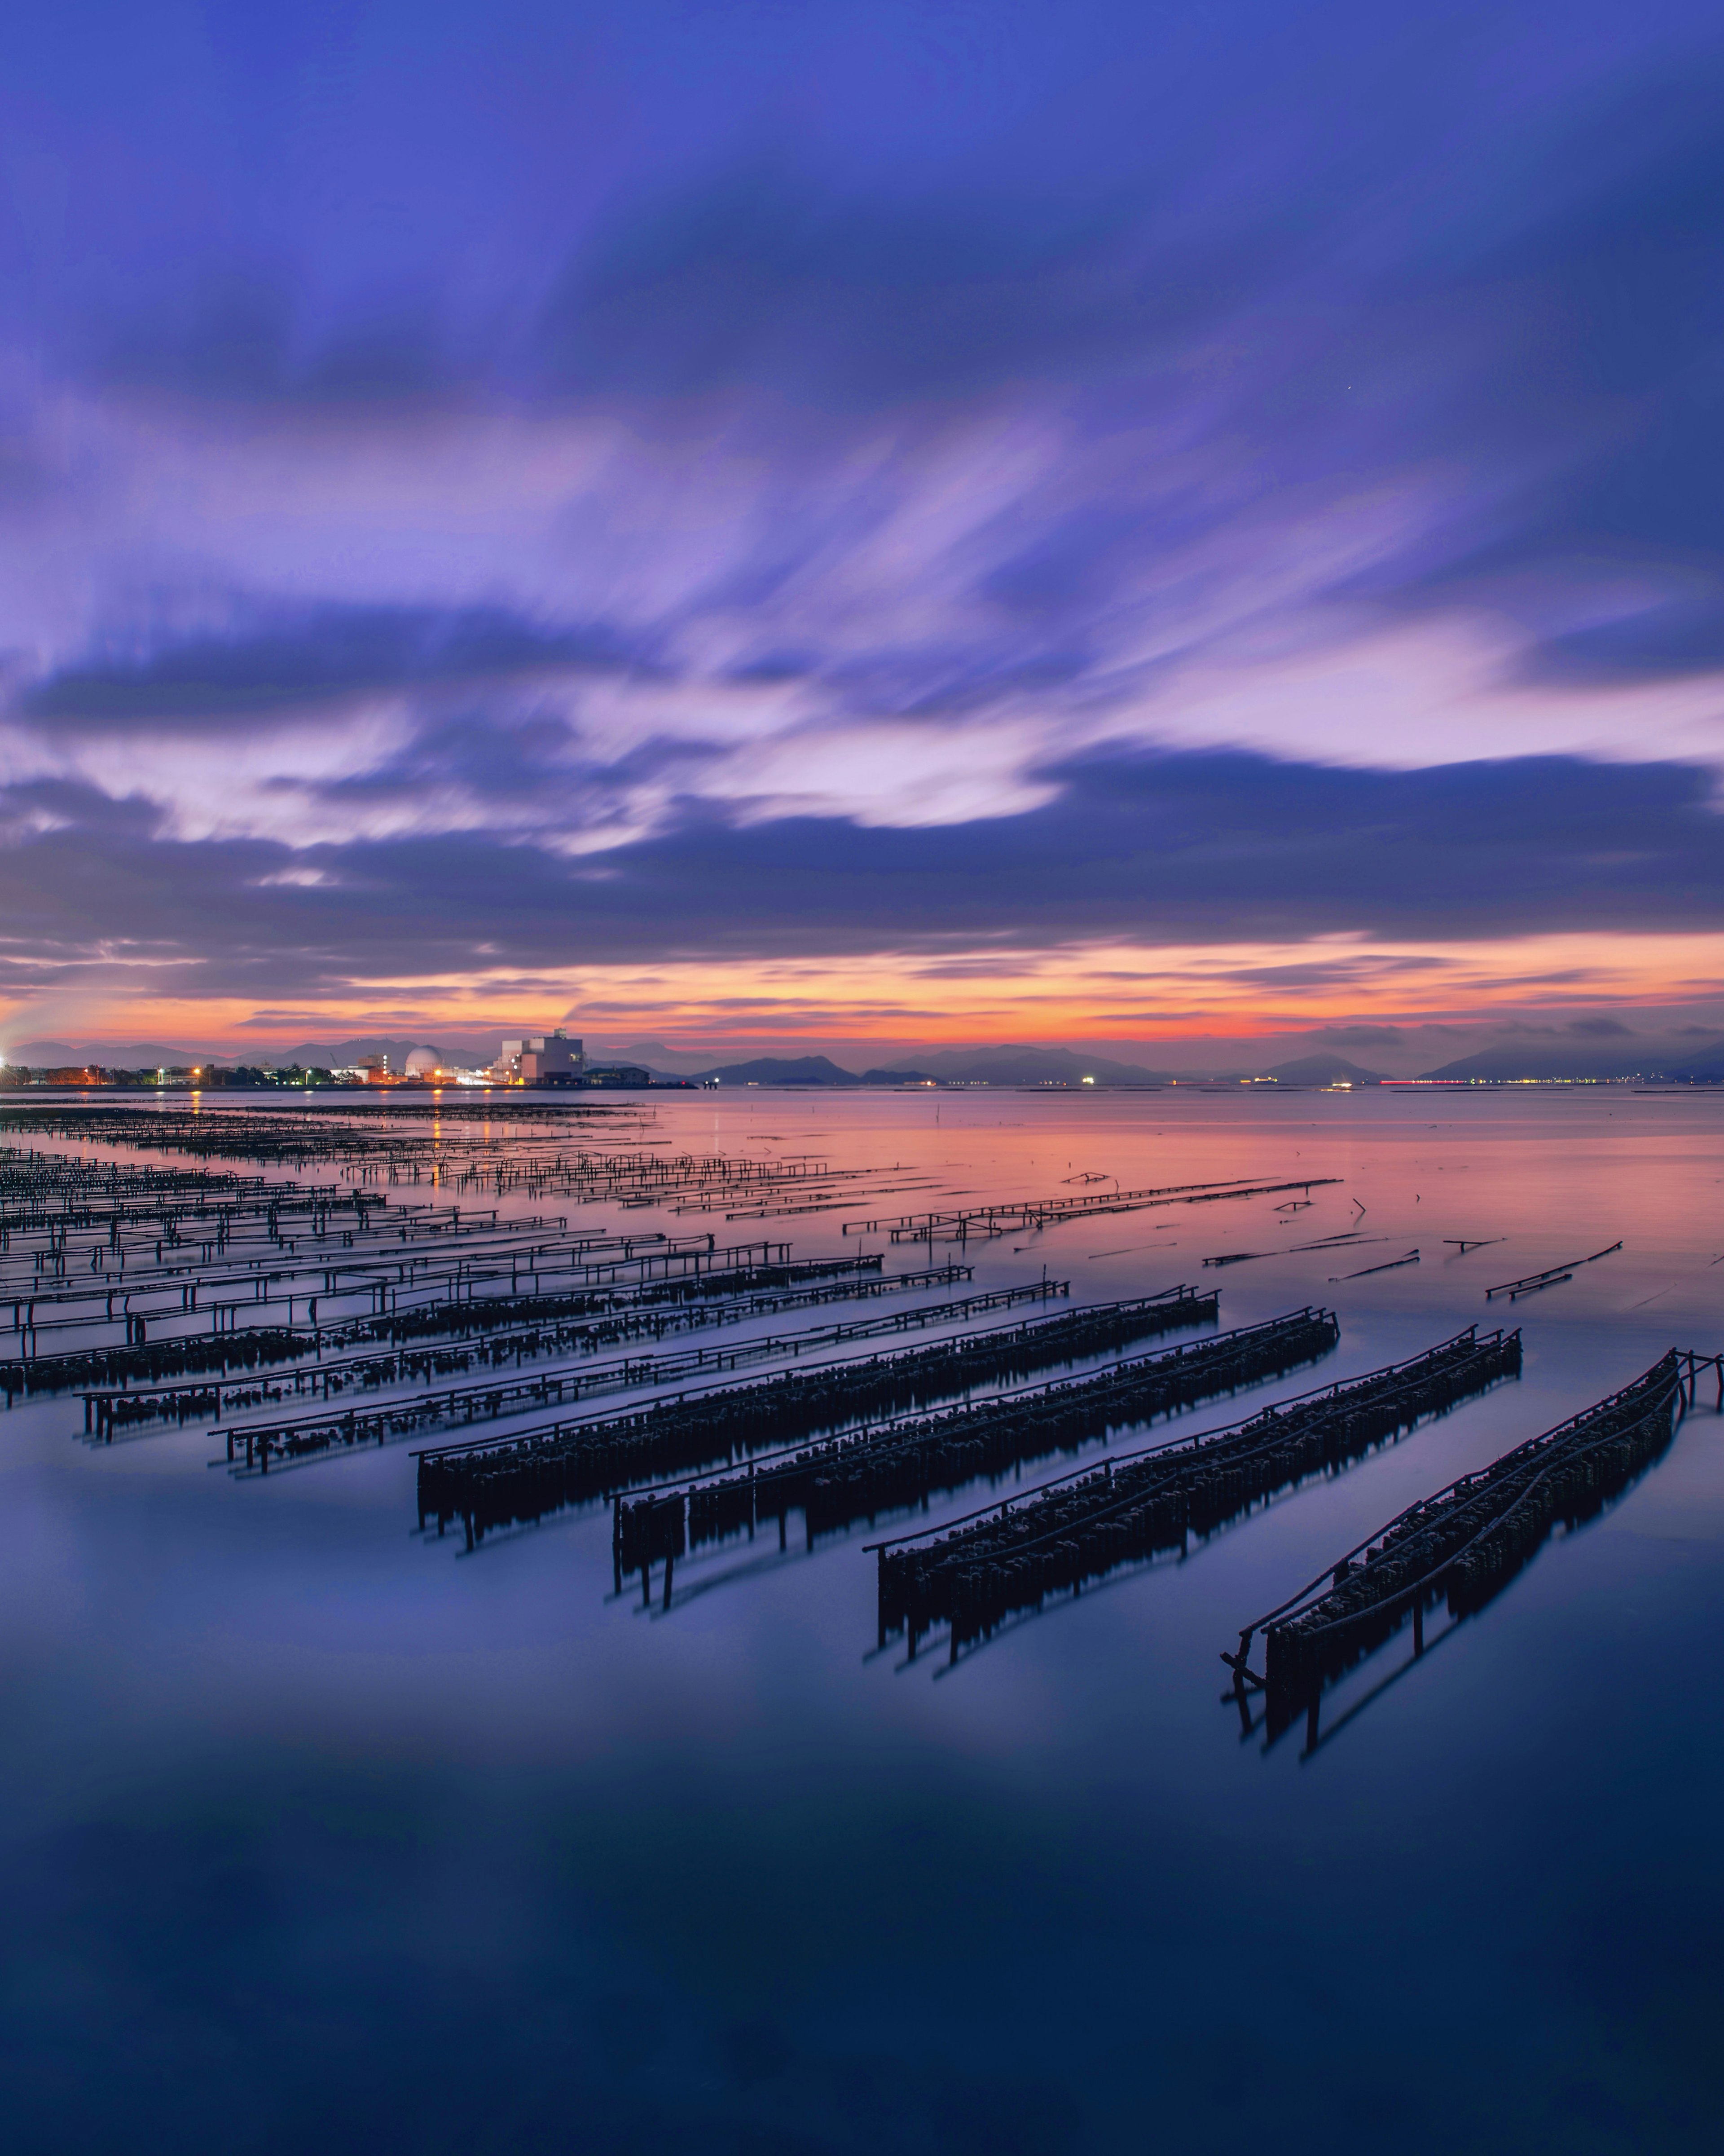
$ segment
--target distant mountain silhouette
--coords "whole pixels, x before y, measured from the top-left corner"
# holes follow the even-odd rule
[[[642,1040],[612,1048],[590,1036],[587,1040],[587,1060],[602,1063],[623,1062],[649,1067],[655,1076],[669,1075],[686,1076],[694,1075],[703,1067],[703,1055],[673,1049],[658,1040]]]
[[[42,1067],[59,1065],[87,1065],[124,1068],[193,1067],[213,1059],[209,1052],[154,1042],[75,1045],[61,1041],[36,1040],[17,1043],[6,1051],[8,1061],[28,1066]]]
[[[1432,1078],[1506,1081],[1547,1080],[1588,1081],[1596,1082],[1664,1077],[1724,1077],[1724,1042],[1678,1057],[1653,1043],[1632,1041],[1599,1048],[1542,1044],[1494,1049],[1466,1057],[1422,1075]]]
[[[875,1067],[859,1077],[820,1055],[790,1059],[761,1057],[747,1062],[716,1066],[695,1075],[727,1083],[808,1086],[844,1086],[925,1082],[1019,1086],[1051,1083],[1078,1085],[1087,1076],[1103,1085],[1140,1085],[1162,1082],[1158,1075],[1143,1067],[1059,1048],[1008,1046],[984,1050],[953,1050],[921,1058],[915,1068]]]
[[[1166,1075],[1140,1065],[1094,1055],[1080,1054],[1062,1047],[1007,1045],[984,1050],[957,1050],[921,1058],[921,1067],[928,1075],[947,1082],[1018,1086],[1054,1082],[1077,1085],[1088,1076],[1104,1085],[1143,1085],[1164,1083]]]
[[[339,1042],[303,1043],[286,1047],[244,1043],[219,1050],[146,1042],[73,1045],[54,1041],[21,1041],[6,1051],[9,1060],[28,1065],[84,1063],[120,1068],[193,1066],[208,1064],[315,1067],[341,1067],[372,1060],[387,1053],[393,1068],[401,1069],[412,1049],[434,1042],[453,1067],[482,1067],[495,1060],[500,1035],[486,1043],[465,1043],[434,1033],[396,1038],[366,1036]]]
[[[1285,1085],[1322,1087],[1342,1079],[1356,1086],[1381,1083],[1381,1074],[1369,1071],[1339,1056],[1318,1053],[1268,1067],[1266,1075]]]
[[[855,1074],[842,1069],[822,1055],[791,1059],[762,1057],[744,1062],[717,1066],[692,1075],[703,1079],[716,1079],[724,1084],[756,1084],[762,1086],[852,1086],[862,1082]]]
[[[65,1042],[53,1040],[33,1040],[17,1043],[6,1050],[8,1061],[24,1065],[47,1065],[80,1062],[85,1060],[85,1052]],[[179,1060],[179,1051],[173,1051],[176,1060]]]
[[[1665,1075],[1717,1081],[1724,1081],[1724,1040],[1720,1040],[1678,1061],[1666,1065]]]

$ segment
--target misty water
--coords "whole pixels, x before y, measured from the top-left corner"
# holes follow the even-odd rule
[[[90,1449],[75,1398],[0,1414],[5,1743],[0,1774],[6,2144],[13,2150],[597,2149],[1024,2156],[1137,2149],[1686,2150],[1716,2145],[1723,1741],[1713,1691],[1724,1604],[1724,1435],[1706,1384],[1664,1458],[1600,1518],[1549,1543],[1504,1594],[1408,1667],[1403,1637],[1326,1701],[1323,1742],[1243,1732],[1219,1652],[1254,1618],[1409,1502],[1628,1382],[1670,1347],[1724,1348],[1724,1092],[1158,1093],[1155,1094],[707,1094],[653,1101],[659,1133],[692,1149],[817,1153],[843,1167],[902,1162],[929,1187],[863,1208],[723,1230],[791,1238],[799,1257],[845,1246],[839,1224],[864,1213],[1107,1186],[1331,1175],[1298,1214],[1267,1198],[1107,1216],[967,1247],[977,1286],[1069,1278],[1075,1301],[1219,1285],[1227,1326],[1320,1302],[1340,1313],[1342,1346],[1327,1361],[1172,1424],[1192,1432],[1485,1322],[1524,1327],[1525,1374],[1192,1548],[1013,1625],[963,1661],[878,1651],[868,1532],[803,1548],[728,1544],[680,1570],[670,1610],[613,1598],[608,1510],[463,1544],[417,1533],[408,1445],[234,1482],[196,1428]],[[1485,1289],[1621,1241],[1624,1248],[1511,1309]],[[1364,1239],[1344,1253],[1278,1250],[1353,1229]],[[1419,1249],[1419,1264],[1332,1281]]]

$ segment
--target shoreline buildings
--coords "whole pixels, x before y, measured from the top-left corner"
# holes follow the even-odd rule
[[[531,1086],[577,1086],[583,1082],[586,1068],[583,1040],[570,1039],[562,1029],[556,1029],[551,1034],[503,1040],[490,1075],[495,1082]]]

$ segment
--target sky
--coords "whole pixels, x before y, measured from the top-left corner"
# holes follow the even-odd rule
[[[1104,5],[1078,0],[577,4],[475,0],[64,1],[0,24],[0,1048],[33,1038],[228,1045],[549,1026],[700,1053],[1035,1040],[1171,1049],[1220,1036],[1375,1040],[1724,1029],[1724,30],[1700,5]]]

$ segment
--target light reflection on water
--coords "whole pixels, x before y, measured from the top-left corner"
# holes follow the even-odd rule
[[[5,2078],[9,2147],[587,2148],[672,2134],[693,2150],[998,2152],[1331,2148],[1338,2133],[1407,2150],[1709,2148],[1718,2089],[1720,1746],[1706,1689],[1724,1609],[1724,1438],[1706,1394],[1660,1465],[1598,1522],[1548,1547],[1499,1600],[1381,1695],[1311,1761],[1241,1734],[1218,1653],[1251,1617],[1409,1502],[1628,1381],[1669,1346],[1723,1346],[1721,1097],[1563,1095],[666,1096],[660,1129],[691,1145],[907,1162],[981,1198],[1044,1194],[1085,1170],[1134,1186],[1238,1177],[1342,1176],[1296,1215],[1265,1199],[1106,1217],[968,1249],[979,1286],[1068,1274],[1083,1300],[1219,1283],[1225,1325],[1328,1301],[1343,1321],[1337,1354],[1268,1389],[1182,1419],[1187,1430],[1418,1350],[1475,1320],[1525,1327],[1525,1376],[1196,1548],[1019,1623],[958,1666],[877,1653],[866,1532],[803,1553],[726,1544],[666,1614],[612,1600],[608,1516],[565,1516],[480,1548],[414,1537],[412,1457],[402,1446],[235,1486],[195,1430],[90,1453],[76,1402],[39,1402],[0,1418],[3,1483]],[[1204,1271],[1203,1256],[1315,1239],[1354,1225],[1419,1265],[1333,1285],[1321,1250]],[[1621,1239],[1624,1250],[1508,1310],[1483,1289]],[[772,1224],[804,1255],[840,1247],[842,1212]],[[1393,1645],[1361,1675],[1366,1690],[1403,1657]],[[1503,1237],[1459,1258],[1444,1239]]]

